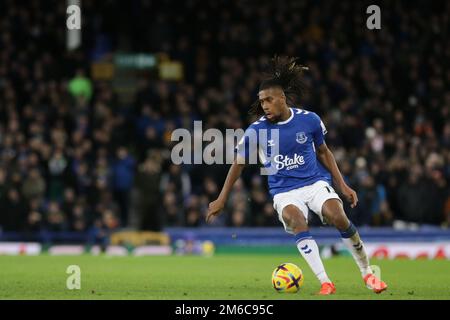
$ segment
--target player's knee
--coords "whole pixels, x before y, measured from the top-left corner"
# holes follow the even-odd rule
[[[340,230],[344,230],[348,228],[350,224],[350,222],[346,216],[345,213],[339,212],[331,212],[333,213],[329,213],[326,217],[327,222],[335,227]]]
[[[347,228],[350,224],[349,220],[348,219],[345,215],[346,214],[340,214],[338,213],[333,215],[333,225],[340,230],[343,230]]]
[[[307,229],[307,223],[302,212],[295,206],[293,205],[287,205],[283,210],[283,219],[286,224],[288,227],[296,232],[299,232]]]
[[[330,199],[323,204],[322,213],[328,223],[334,226],[340,230],[344,230],[348,227],[350,223],[343,209],[342,205],[338,200]]]

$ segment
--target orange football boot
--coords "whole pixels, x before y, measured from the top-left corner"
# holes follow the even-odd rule
[[[367,288],[372,290],[376,293],[378,294],[386,290],[388,288],[387,287],[386,283],[377,278],[374,274],[369,274],[364,277],[364,281],[367,287]]]
[[[322,283],[321,288],[321,289],[318,293],[318,295],[330,295],[335,293],[336,291],[336,289],[333,283],[329,282],[324,282],[326,283]]]

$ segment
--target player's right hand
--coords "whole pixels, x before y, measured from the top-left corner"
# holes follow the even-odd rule
[[[356,193],[353,189],[346,185],[344,185],[341,189],[341,191],[346,200],[350,203],[351,208],[355,208],[358,202],[358,198]]]
[[[215,217],[219,215],[223,209],[225,205],[225,202],[219,199],[217,199],[209,204],[206,218],[206,222],[209,223],[213,221],[213,217]]]

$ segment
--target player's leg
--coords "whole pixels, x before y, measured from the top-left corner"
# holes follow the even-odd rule
[[[341,234],[342,239],[344,243],[350,251],[355,261],[359,268],[366,285],[375,292],[379,293],[387,289],[387,285],[376,277],[371,270],[369,261],[364,244],[356,228],[351,221],[347,218],[340,200],[335,198],[331,198],[324,201],[322,207],[322,215],[328,222],[336,227]]]
[[[313,272],[321,283],[322,287],[320,294],[331,294],[335,292],[334,286],[331,282],[325,270],[317,244],[310,234],[307,223],[306,216],[298,206],[293,204],[287,204],[286,200],[282,201],[275,202],[275,207],[281,208],[281,215],[279,211],[279,215],[280,219],[284,226],[286,231],[295,235],[297,248],[310,267]],[[305,205],[303,210],[308,210]]]
[[[369,260],[362,241],[356,228],[347,217],[343,209],[341,201],[334,199],[327,199],[322,206],[322,214],[328,223],[336,227],[340,233],[343,241],[347,248],[351,251],[352,255],[360,270],[363,277],[373,272],[370,268]]]

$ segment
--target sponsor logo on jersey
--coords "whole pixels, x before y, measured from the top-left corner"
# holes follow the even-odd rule
[[[276,165],[276,170],[281,170],[285,168],[288,170],[295,168],[298,168],[299,165],[301,165],[305,164],[304,157],[295,153],[294,152],[293,158],[292,158],[288,156],[278,155],[274,157],[274,161]]]

